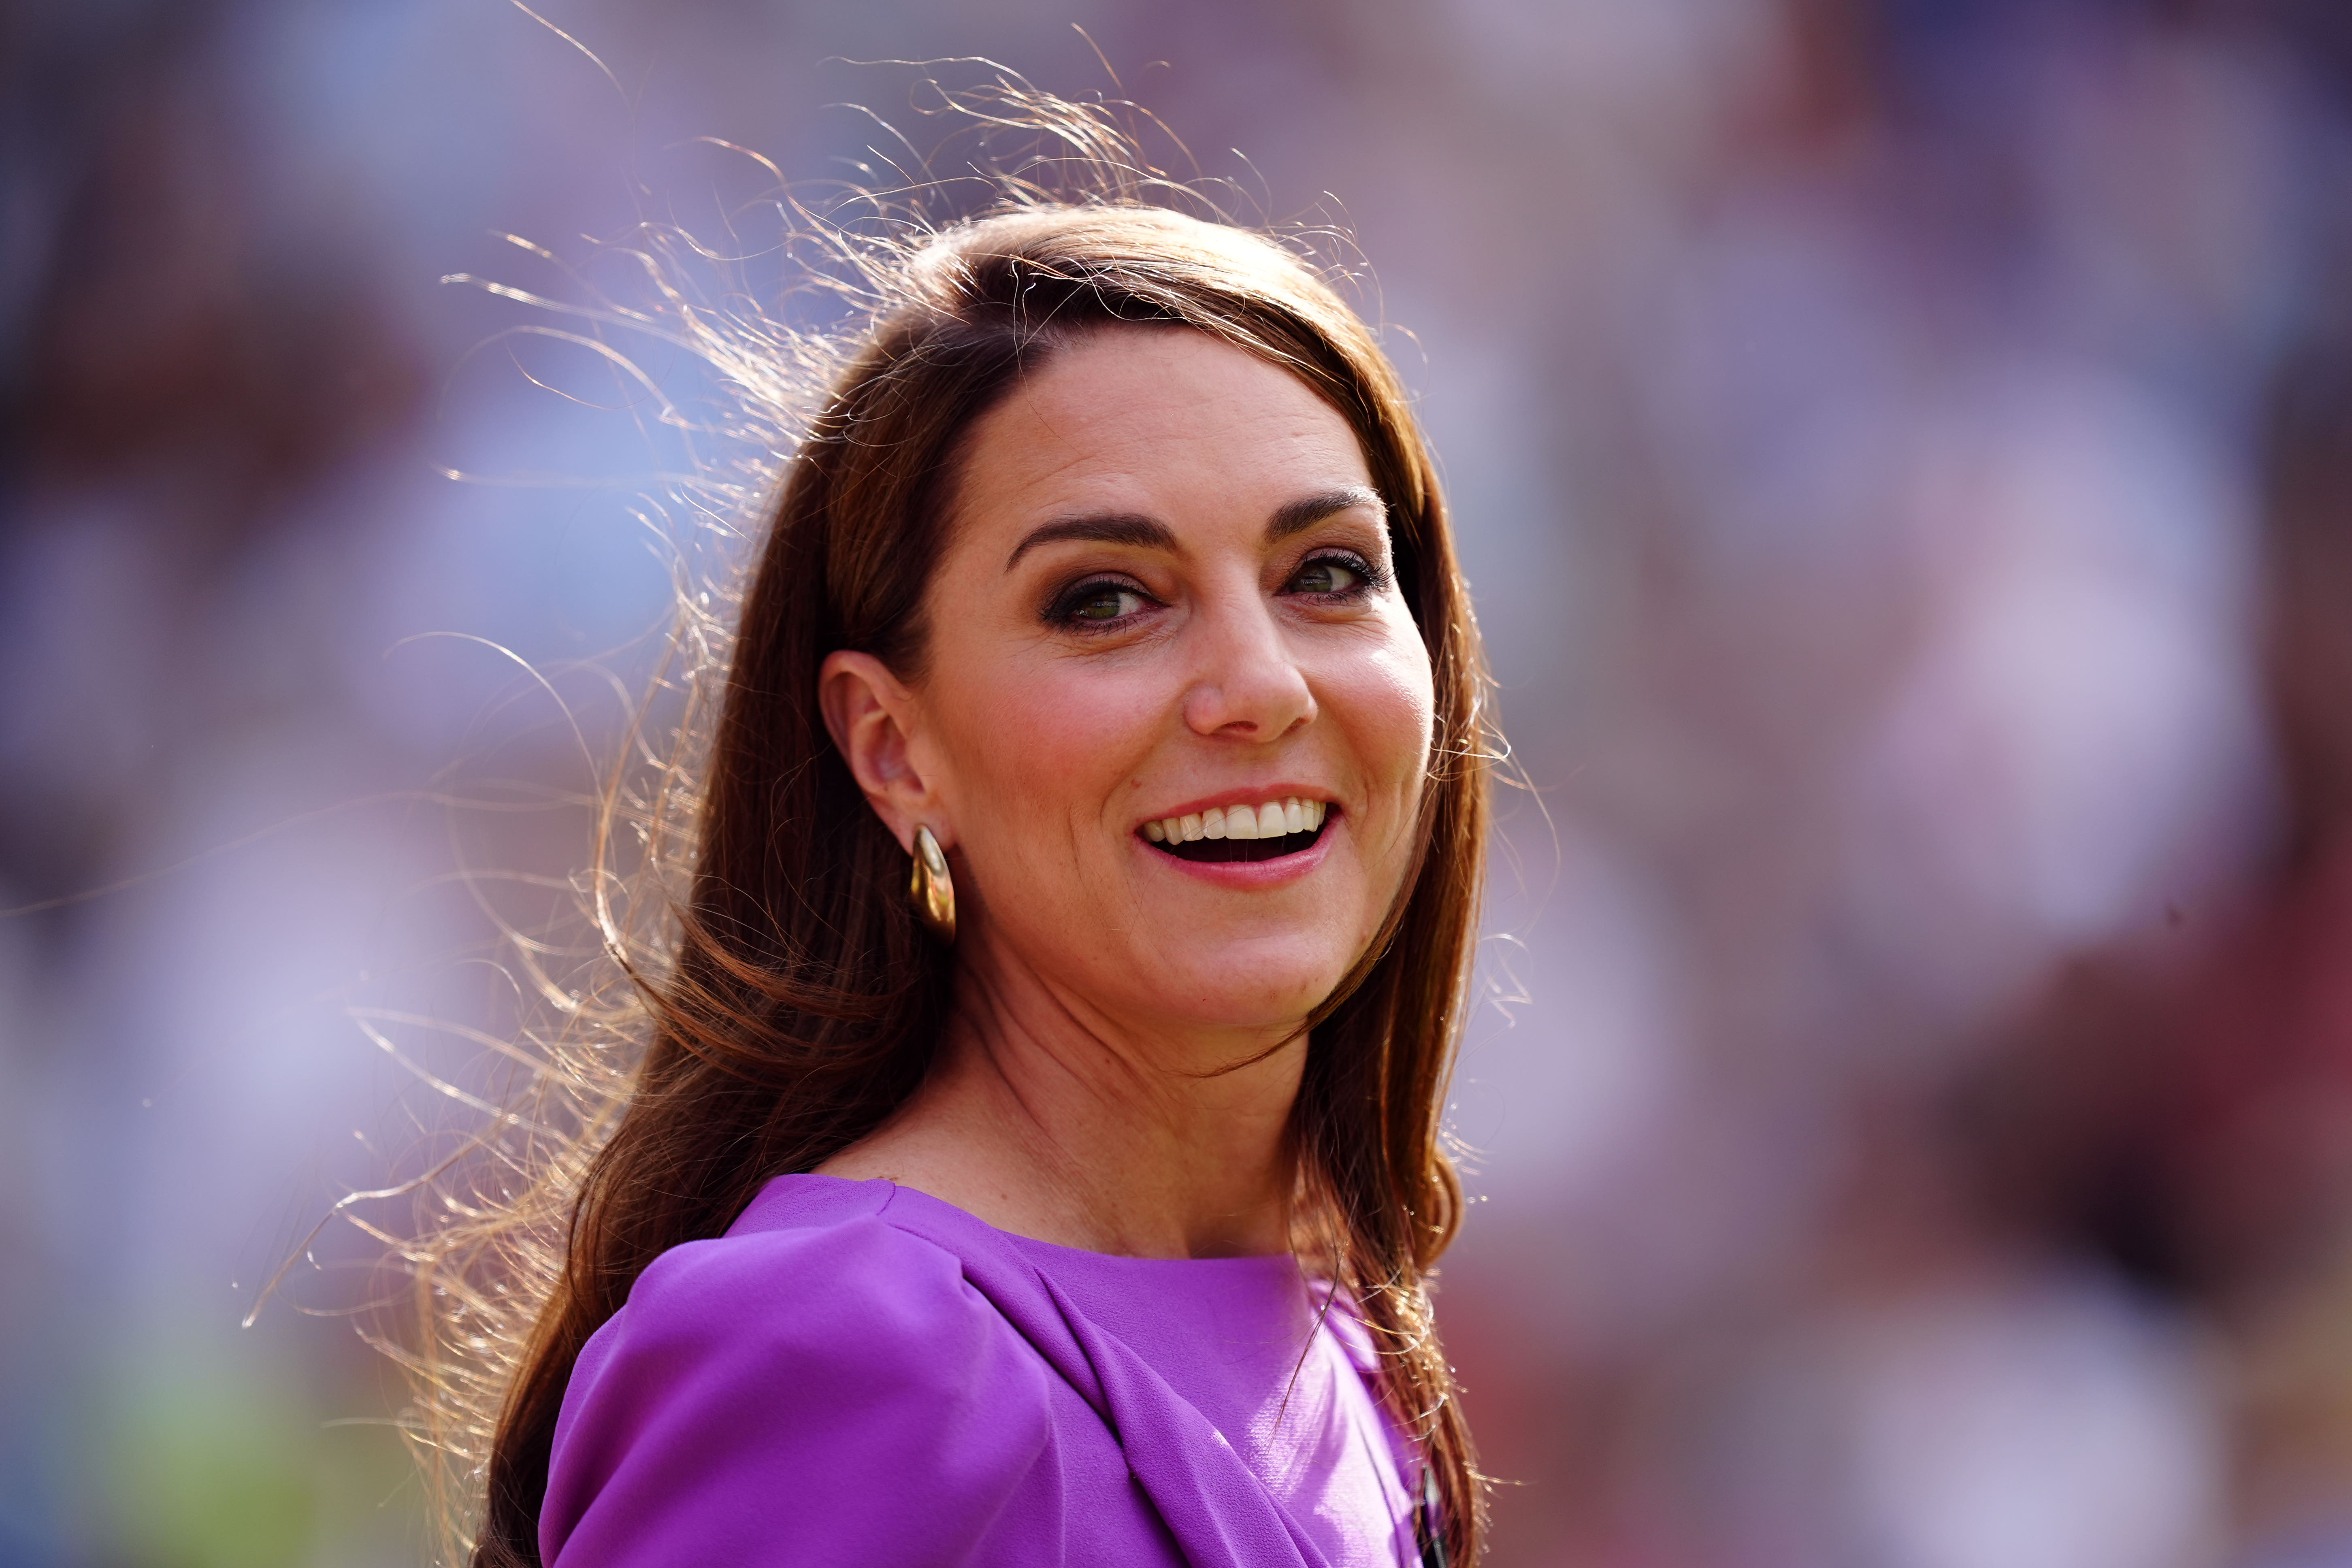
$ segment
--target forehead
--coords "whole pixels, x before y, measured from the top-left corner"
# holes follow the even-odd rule
[[[1297,376],[1249,353],[1190,329],[1118,327],[1090,332],[1025,375],[975,424],[965,454],[959,510],[963,527],[985,532],[1034,520],[1040,513],[1079,506],[1162,512],[1179,529],[1206,510],[1242,511],[1253,528],[1264,525],[1265,513],[1305,493],[1369,483],[1365,457],[1348,421]]]

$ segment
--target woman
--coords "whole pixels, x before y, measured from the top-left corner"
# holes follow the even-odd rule
[[[1398,382],[1361,321],[1292,254],[1257,235],[1125,200],[1028,205],[946,231],[920,248],[791,460],[748,591],[698,806],[697,861],[673,964],[651,983],[652,1041],[606,1140],[559,1183],[576,1192],[564,1260],[518,1363],[489,1456],[476,1563],[607,1568],[680,1563],[1384,1564],[1473,1560],[1481,1520],[1469,1441],[1431,1324],[1424,1283],[1459,1215],[1437,1122],[1475,925],[1485,817],[1480,650],[1433,476]]]

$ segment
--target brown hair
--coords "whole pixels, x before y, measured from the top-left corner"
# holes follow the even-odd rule
[[[627,959],[646,1044],[633,1077],[570,1083],[567,1126],[500,1158],[513,1185],[415,1253],[417,1298],[436,1327],[415,1359],[432,1407],[500,1403],[486,1456],[458,1431],[442,1436],[486,1489],[471,1560],[481,1568],[533,1564],[555,1420],[577,1353],[663,1250],[721,1233],[772,1176],[811,1169],[874,1129],[910,1097],[929,1067],[950,994],[952,952],[927,937],[906,894],[907,861],[830,742],[816,704],[819,663],[835,648],[864,649],[914,679],[923,664],[923,601],[952,486],[959,437],[1015,380],[1077,335],[1118,322],[1157,322],[1204,332],[1291,371],[1349,419],[1390,512],[1398,576],[1434,667],[1438,724],[1415,863],[1378,938],[1317,1015],[1290,1131],[1299,1161],[1301,1242],[1326,1255],[1386,1352],[1387,1395],[1428,1457],[1453,1562],[1475,1561],[1484,1510],[1466,1428],[1432,1325],[1425,1281],[1460,1220],[1459,1184],[1441,1145],[1440,1110],[1465,1001],[1484,856],[1488,736],[1480,646],[1432,465],[1398,380],[1366,326],[1298,256],[1258,234],[1146,204],[1129,195],[1068,202],[1034,199],[948,229],[906,253],[882,308],[788,459],[745,594],[691,821],[692,872],[675,908],[675,945],[660,973]]]

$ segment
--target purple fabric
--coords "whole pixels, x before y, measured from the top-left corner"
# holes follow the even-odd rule
[[[1289,1258],[1146,1261],[1080,1252],[1009,1236],[937,1199],[889,1184],[796,1174],[772,1182],[722,1238],[681,1246],[658,1258],[580,1355],[560,1415],[540,1534],[549,1568],[667,1568],[673,1564],[1104,1565],[1108,1568],[1389,1568],[1415,1560],[1399,1445],[1372,1390],[1373,1361],[1359,1324],[1318,1300]]]

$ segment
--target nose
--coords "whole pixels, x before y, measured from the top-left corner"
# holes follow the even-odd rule
[[[1195,643],[1195,665],[1182,704],[1183,721],[1195,733],[1263,742],[1273,741],[1312,721],[1318,710],[1314,693],[1294,657],[1272,609],[1255,591],[1205,609],[1189,630]]]

